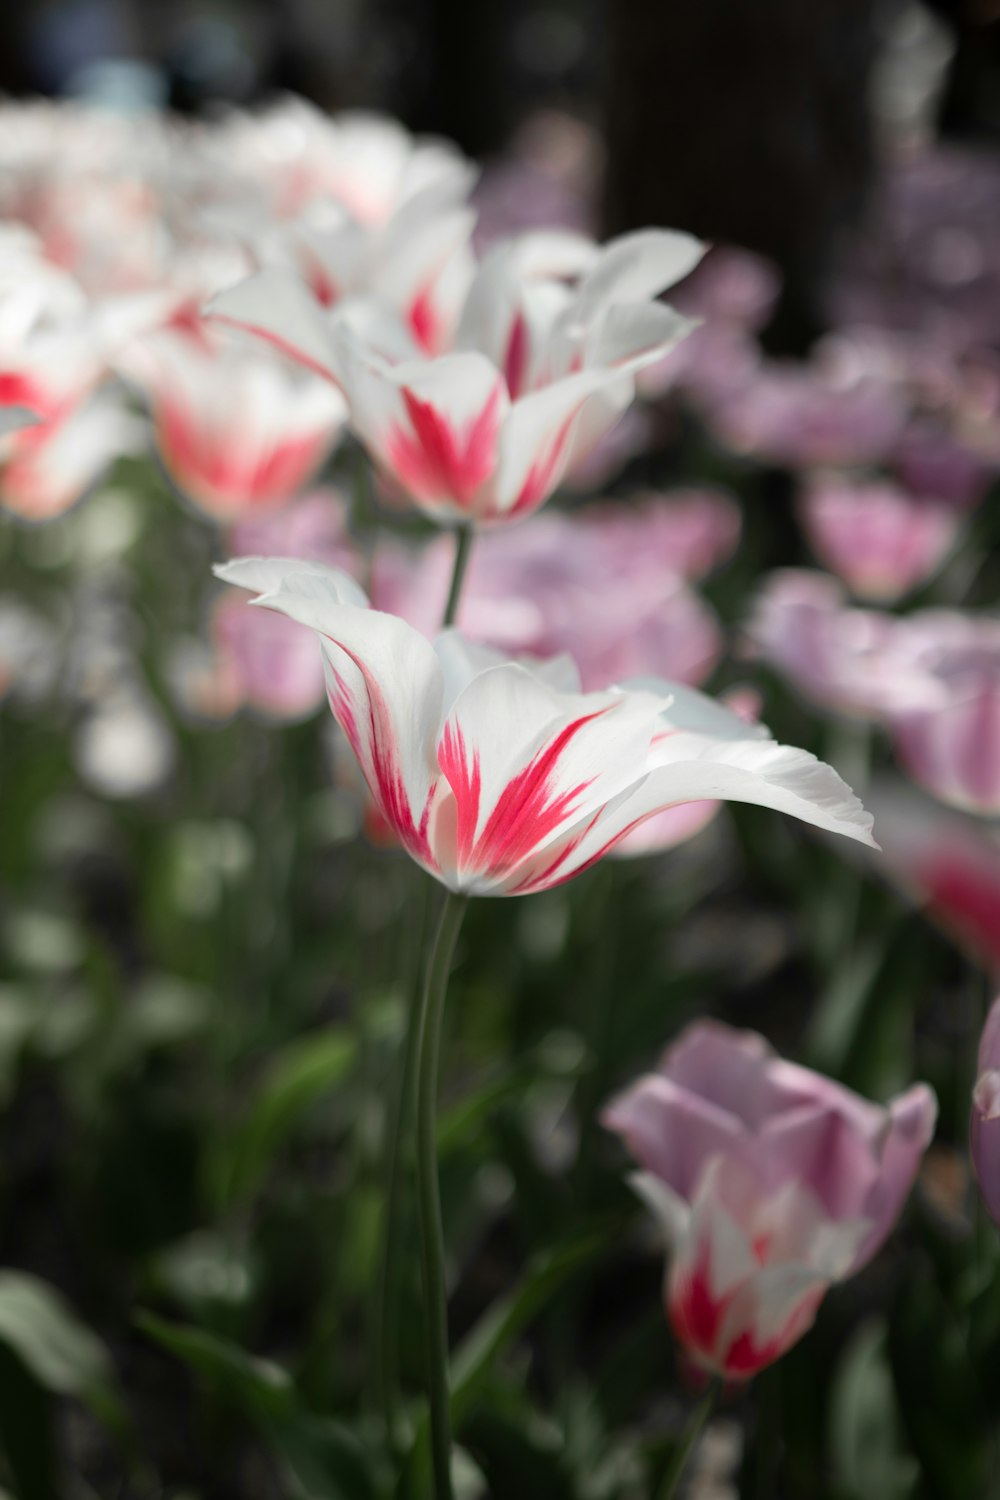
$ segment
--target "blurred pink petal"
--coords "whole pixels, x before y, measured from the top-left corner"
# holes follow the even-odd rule
[[[908,617],[899,627],[893,653],[894,682],[884,708],[898,757],[916,781],[951,806],[990,817],[1000,812],[1000,619],[944,610],[927,610]]]
[[[720,1155],[755,1173],[769,1193],[793,1186],[805,1188],[832,1220],[865,1224],[847,1269],[856,1270],[875,1254],[889,1233],[914,1180],[934,1126],[936,1107],[930,1090],[919,1084],[884,1107],[878,1107],[829,1079],[781,1059],[755,1033],[739,1032],[715,1023],[694,1023],[665,1054],[657,1072],[642,1078],[605,1106],[603,1124],[620,1135],[639,1163],[685,1202],[691,1203],[708,1165]]]
[[[857,598],[874,603],[891,603],[927,581],[936,572],[955,543],[960,522],[953,508],[935,501],[918,499],[888,483],[861,483],[837,474],[823,474],[809,481],[800,503],[805,532],[820,561],[839,576]]]
[[[975,960],[1000,975],[1000,837],[991,825],[943,807],[900,781],[899,783],[876,782],[869,795],[877,823],[883,855],[880,867]]]
[[[762,461],[792,468],[872,464],[884,459],[894,446],[902,430],[907,410],[897,390],[889,383],[868,379],[842,385],[835,384],[810,365],[772,364],[764,366],[740,391],[718,403],[709,413],[710,425],[724,446]]]
[[[549,512],[526,527],[481,536],[473,549],[459,613],[460,626],[473,637],[511,652],[545,656],[567,651],[576,659],[586,688],[635,677],[667,674],[672,680],[697,685],[707,679],[721,652],[721,634],[711,609],[680,580],[683,575],[697,576],[727,558],[739,534],[739,515],[727,493],[707,490],[643,497],[637,506],[604,504],[569,514]],[[417,555],[386,545],[376,554],[374,592],[377,605],[402,615],[428,634],[436,630],[447,589],[452,547],[442,539]]]
[[[970,1128],[971,1155],[981,1194],[991,1217],[1000,1225],[1000,996],[993,1002],[983,1031],[978,1054],[977,1079],[973,1094]]]
[[[870,720],[878,719],[884,706],[887,682],[891,680],[890,650],[898,624],[895,618],[875,611],[849,608],[836,581],[826,574],[802,569],[783,569],[767,575],[758,593],[747,628],[749,639],[758,654],[789,680],[803,695],[823,708]]]

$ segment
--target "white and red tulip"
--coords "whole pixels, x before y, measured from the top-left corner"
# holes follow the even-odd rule
[[[433,358],[406,355],[407,331],[387,329],[385,317],[353,317],[348,303],[341,318],[331,317],[301,281],[282,271],[264,272],[215,299],[213,315],[254,332],[344,388],[353,427],[381,471],[429,514],[442,521],[496,522],[530,514],[550,496],[569,467],[592,451],[634,397],[634,372],[672,347],[694,325],[651,299],[693,265],[704,248],[688,236],[645,230],[597,250],[577,237],[533,237],[521,254],[503,250],[483,266],[470,292],[453,350]],[[554,271],[577,271],[591,262],[571,291]]]
[[[805,752],[775,744],[702,695],[666,684],[586,693],[553,684],[551,672],[488,658],[449,631],[433,644],[401,619],[370,610],[359,585],[342,573],[281,559],[242,559],[219,567],[219,577],[263,595],[259,602],[315,629],[323,649],[331,707],[353,748],[379,809],[409,854],[451,889],[472,894],[526,894],[563,882],[603,856],[629,830],[665,807],[710,798],[757,802],[869,844],[872,820],[833,770]]]
[[[346,411],[341,395],[327,383],[292,368],[269,352],[176,331],[163,331],[130,352],[129,369],[143,387],[149,403],[159,452],[166,468],[182,493],[216,520],[231,521],[286,504],[310,480],[331,451],[342,429]]]

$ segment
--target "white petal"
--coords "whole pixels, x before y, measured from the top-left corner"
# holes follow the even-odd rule
[[[612,366],[624,371],[634,371],[663,357],[699,326],[699,320],[687,318],[664,304],[640,302],[635,304],[613,305],[585,339],[585,365]]]
[[[264,339],[321,376],[339,382],[341,374],[336,345],[327,316],[302,280],[287,270],[268,269],[215,296],[206,308],[206,316],[247,330]]]
[[[654,298],[687,276],[703,257],[708,247],[689,234],[672,230],[645,229],[619,237],[606,245],[596,264],[582,282],[574,302],[574,318],[581,325],[587,325],[597,313],[614,302],[634,302]]]
[[[424,815],[437,774],[435,747],[441,714],[442,676],[434,650],[425,637],[398,618],[362,607],[364,598],[351,579],[335,569],[277,559],[241,559],[215,570],[222,579],[253,588],[272,580],[275,587],[254,602],[283,613],[318,632],[327,666],[331,707],[350,742],[380,809],[415,858],[425,859]]]
[[[328,599],[332,604],[347,604],[362,608],[367,607],[367,597],[356,581],[343,571],[315,561],[267,556],[263,557],[244,557],[214,566],[213,573],[223,581],[259,594],[271,594],[286,586],[295,588],[305,597],[313,597],[318,600]]]
[[[691,1208],[685,1200],[660,1178],[649,1172],[635,1172],[629,1174],[627,1179],[630,1186],[652,1212],[662,1230],[666,1246],[672,1248],[679,1245],[687,1234],[691,1216]]]
[[[610,382],[603,372],[585,371],[564,378],[515,402],[511,408],[502,436],[499,466],[494,486],[497,516],[531,512],[552,494],[560,480],[574,451],[574,427],[588,398]]]

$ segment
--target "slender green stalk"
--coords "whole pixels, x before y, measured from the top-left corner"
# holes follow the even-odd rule
[[[454,624],[456,617],[464,579],[474,536],[472,524],[461,524],[456,529],[456,547],[450,588],[441,628],[446,629]]]
[[[373,1384],[390,1443],[393,1436],[398,1367],[398,1309],[400,1273],[403,1124],[409,1118],[423,1014],[421,1004],[423,979],[417,961],[417,977],[407,1010],[404,1035],[390,1101],[385,1153],[383,1240],[372,1328]],[[456,529],[456,551],[442,628],[450,627],[456,615],[473,538],[472,525],[463,525]],[[422,880],[418,908],[418,954],[422,954],[426,940],[429,884]],[[361,449],[362,483],[368,479],[365,455]]]
[[[431,880],[420,871],[419,890],[410,909],[416,913],[413,961],[413,980],[407,1002],[403,1036],[389,1098],[385,1140],[383,1222],[379,1277],[372,1322],[373,1384],[390,1443],[393,1437],[398,1377],[398,1324],[402,1237],[402,1159],[405,1134],[404,1125],[411,1117],[418,1039],[418,1023],[424,979],[422,966],[427,937]]]
[[[693,1414],[687,1431],[675,1454],[666,1474],[664,1483],[659,1492],[658,1500],[673,1500],[678,1493],[680,1482],[706,1423],[714,1407],[717,1393],[717,1382],[713,1381],[712,1385]]]
[[[416,1132],[418,1204],[427,1335],[427,1355],[431,1440],[436,1500],[453,1500],[450,1466],[451,1448],[449,1397],[447,1306],[444,1249],[436,1154],[436,1107],[441,1028],[448,980],[455,944],[468,900],[449,892],[445,899],[428,962],[420,1012],[416,1064]]]

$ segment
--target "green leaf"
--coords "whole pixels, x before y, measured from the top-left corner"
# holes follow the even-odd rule
[[[300,1500],[368,1500],[373,1491],[369,1463],[361,1442],[348,1426],[307,1410],[288,1372],[274,1362],[255,1357],[229,1340],[197,1328],[167,1322],[149,1313],[140,1313],[135,1323],[151,1338],[183,1361],[213,1390],[218,1398],[251,1421],[270,1443],[286,1467],[289,1482]]]
[[[528,1269],[521,1281],[507,1296],[500,1299],[485,1313],[456,1350],[451,1363],[451,1415],[456,1433],[476,1405],[496,1361],[576,1270],[590,1260],[607,1243],[604,1235],[591,1234],[541,1255]],[[426,1412],[418,1426],[411,1456],[412,1471],[418,1475],[429,1473],[430,1458],[428,1421]]]
[[[151,1338],[179,1358],[205,1382],[239,1410],[257,1420],[280,1416],[288,1412],[292,1404],[292,1381],[286,1370],[272,1362],[254,1357],[230,1341],[204,1330],[163,1320],[143,1311],[136,1316],[136,1325]]]
[[[101,1420],[120,1431],[125,1427],[124,1415],[114,1388],[111,1359],[104,1345],[76,1315],[59,1294],[45,1282],[22,1271],[0,1271],[0,1338],[42,1388],[57,1395],[72,1396],[86,1402]]]
[[[233,1203],[246,1202],[256,1195],[276,1155],[306,1111],[345,1079],[357,1055],[357,1040],[342,1030],[331,1029],[299,1038],[275,1056],[230,1148],[231,1173],[228,1188]]]
[[[592,1233],[537,1258],[511,1293],[500,1299],[485,1313],[459,1346],[452,1360],[451,1389],[452,1420],[457,1428],[475,1402],[481,1388],[494,1363],[574,1272],[593,1258],[606,1245],[606,1236]]]
[[[888,1362],[886,1329],[880,1320],[873,1320],[859,1328],[847,1347],[839,1365],[831,1402],[831,1443],[833,1468],[843,1495],[854,1500],[866,1500],[877,1495],[880,1500],[906,1500],[913,1492],[919,1469],[912,1454],[905,1450],[901,1441],[899,1416],[891,1370]]]

